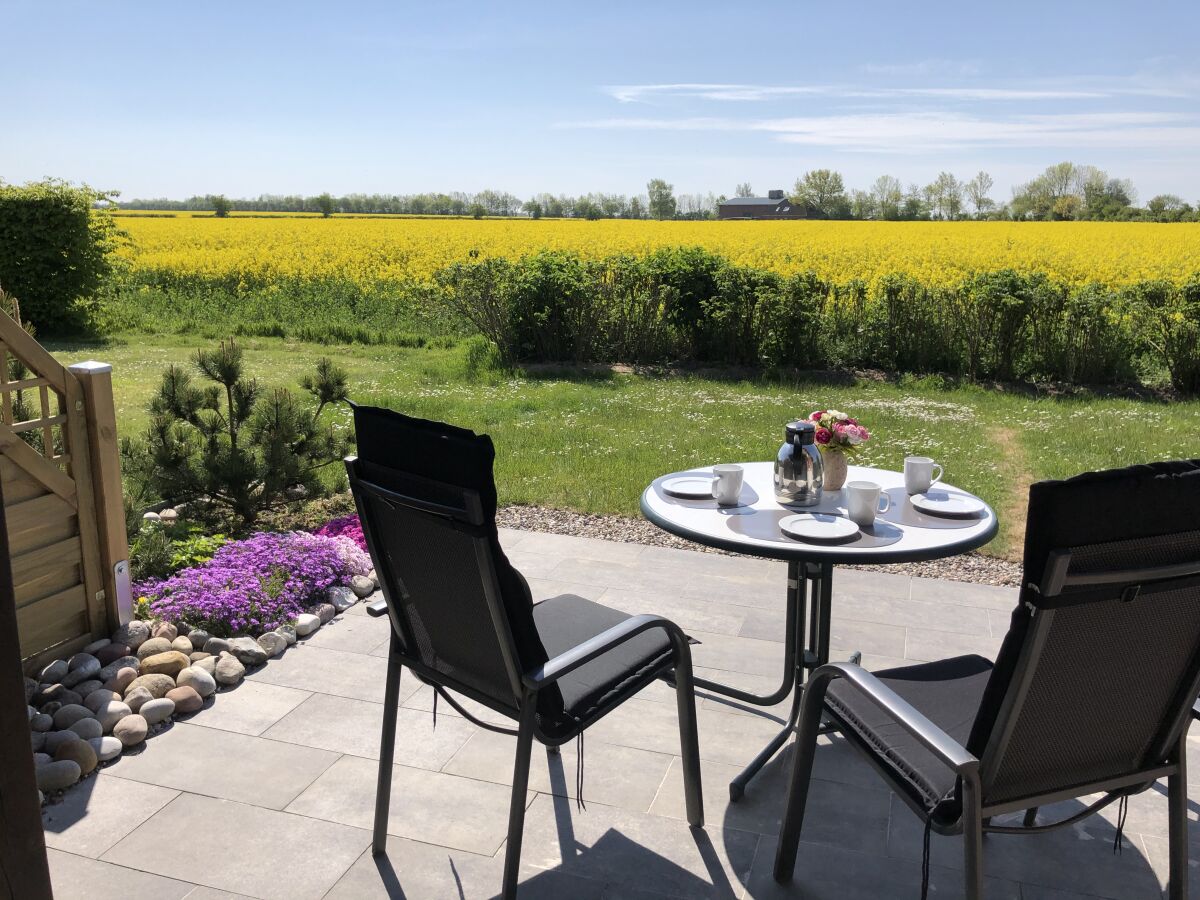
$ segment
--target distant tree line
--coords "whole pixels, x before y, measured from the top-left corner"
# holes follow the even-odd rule
[[[830,169],[811,169],[795,182],[789,198],[812,218],[904,221],[931,220],[1067,220],[1181,222],[1200,221],[1200,210],[1173,194],[1159,194],[1140,206],[1131,180],[1115,178],[1097,167],[1067,162],[1052,165],[1034,179],[1013,188],[1011,200],[1001,203],[991,196],[995,180],[984,170],[965,180],[945,170],[927,185],[905,184],[892,175],[880,175],[867,189],[847,189],[841,173]],[[253,199],[229,199],[222,195],[193,196],[185,200],[137,199],[119,203],[120,208],[163,211],[211,211],[220,218],[231,211],[371,215],[521,216],[530,218],[629,219],[712,219],[727,196],[712,193],[676,194],[673,186],[662,179],[651,179],[644,195],[593,193],[576,196],[539,193],[524,201],[507,191],[485,190],[477,193],[353,194],[337,197],[325,193],[314,196],[265,194]],[[750,183],[740,183],[733,192],[738,198],[755,196]]]

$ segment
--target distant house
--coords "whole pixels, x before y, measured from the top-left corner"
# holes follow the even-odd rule
[[[771,190],[767,197],[737,197],[726,200],[719,205],[718,218],[723,219],[803,219],[808,218],[806,209],[802,206],[793,204],[785,195],[782,190]]]

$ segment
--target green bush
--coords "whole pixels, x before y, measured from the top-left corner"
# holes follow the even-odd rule
[[[1189,394],[1200,394],[1200,275],[1196,275],[1184,285],[1177,288],[1166,282],[1159,281],[1145,282],[1135,287],[1132,291],[1145,340],[1168,370],[1172,384],[1177,390]]]
[[[0,285],[19,300],[23,315],[45,334],[75,330],[86,324],[96,295],[114,267],[110,254],[120,236],[109,210],[95,206],[110,199],[110,195],[84,186],[76,187],[59,180],[47,180],[18,186],[0,184]]]

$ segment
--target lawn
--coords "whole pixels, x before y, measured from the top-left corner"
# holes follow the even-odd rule
[[[684,376],[649,377],[626,374],[565,376],[471,371],[466,344],[451,349],[316,345],[273,338],[243,338],[249,370],[267,384],[294,387],[320,355],[332,356],[349,371],[353,398],[491,433],[498,447],[497,474],[501,503],[544,505],[590,512],[636,515],[641,489],[658,474],[713,462],[770,459],[781,441],[784,423],[818,408],[838,408],[860,418],[874,434],[859,461],[897,470],[908,453],[930,454],[945,466],[947,481],[983,496],[1001,515],[1001,533],[985,552],[1019,559],[1025,489],[1031,481],[1144,461],[1200,455],[1200,402],[1159,402],[1087,397],[1045,398],[978,387],[945,387],[935,380],[889,383],[871,380],[832,384],[808,379],[791,383]],[[167,363],[187,364],[197,348],[212,344],[196,336],[117,336],[101,344],[48,344],[63,364],[94,358],[113,364],[119,430],[135,437],[148,423],[145,407]]]

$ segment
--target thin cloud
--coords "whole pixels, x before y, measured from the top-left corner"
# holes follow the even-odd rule
[[[603,90],[621,103],[646,103],[673,98],[692,98],[723,102],[759,102],[790,97],[813,96],[854,99],[871,98],[880,99],[910,97],[1003,101],[1039,100],[1101,99],[1115,95],[1115,91],[1055,88],[916,87],[881,88],[840,85],[770,85],[703,83],[666,83],[606,86]]]
[[[973,60],[955,60],[932,58],[913,62],[897,63],[869,63],[862,66],[862,71],[868,74],[893,77],[900,76],[920,76],[925,77],[935,75],[973,76],[980,73],[980,64]]]

